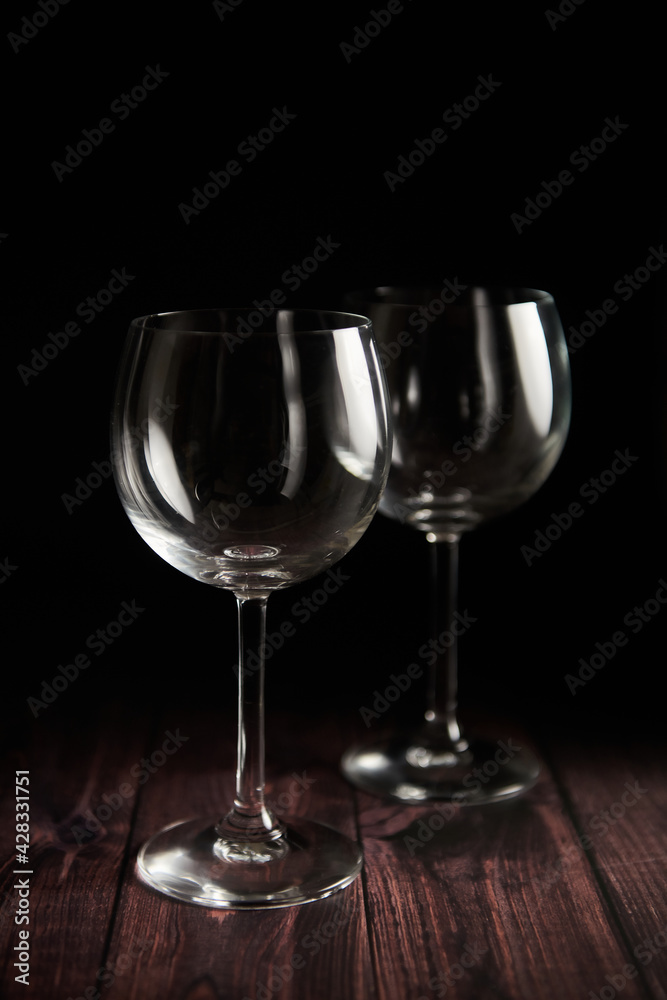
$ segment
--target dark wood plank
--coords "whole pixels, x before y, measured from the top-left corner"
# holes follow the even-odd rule
[[[288,996],[294,1000],[339,997],[362,1000],[375,996],[361,880],[329,899],[276,911],[228,912],[211,910],[171,901],[141,884],[130,867],[125,877],[108,965],[113,970],[119,962],[128,964],[127,975],[119,975],[104,996],[134,1000],[153,996],[186,998],[190,1000],[236,1000]],[[155,776],[145,787],[132,844],[132,859],[141,843],[164,824],[190,815],[224,813],[232,800],[234,767],[233,726],[228,723],[222,733],[219,717],[199,715],[195,721],[167,719],[165,729],[178,724],[191,739],[178,756],[178,767]],[[356,839],[352,790],[337,772],[340,739],[335,722],[309,724],[301,717],[289,720],[270,719],[268,746],[268,800],[285,804],[294,772],[314,782],[288,805],[290,813],[328,823]],[[135,952],[136,960],[125,958]]]
[[[551,752],[556,774],[571,805],[578,834],[569,852],[560,859],[564,871],[574,854],[585,854],[615,910],[630,953],[628,961],[631,970],[609,963],[605,975],[616,979],[618,986],[629,975],[646,984],[655,1000],[665,1000],[667,994],[667,749],[659,743],[634,743],[628,746],[560,740],[552,745]],[[599,983],[590,982],[595,993],[608,981],[604,978]]]
[[[133,720],[128,732],[127,710],[108,705],[98,721],[54,714],[36,720],[23,747],[13,752],[3,771],[2,821],[1,841],[3,918],[1,922],[3,996],[9,998],[31,996],[64,998],[81,996],[101,966],[117,895],[137,789],[137,779],[130,773],[146,750],[148,727],[146,720]],[[15,798],[13,782],[15,768],[30,770],[30,837],[28,874],[30,894],[29,924],[15,925],[14,918],[17,879],[14,847]],[[28,929],[31,954],[29,988],[15,981],[13,949],[20,942],[19,929]]]
[[[338,999],[418,1000],[450,995],[462,1000],[572,1000],[597,995],[606,999],[625,976],[621,995],[629,1000],[664,1000],[666,950],[655,937],[667,924],[665,884],[665,752],[657,748],[620,749],[555,743],[548,748],[556,780],[548,767],[531,793],[512,803],[476,808],[404,807],[353,791],[337,772],[340,754],[353,738],[354,720],[268,716],[268,797],[296,814],[322,820],[363,841],[366,868],[354,885],[327,900],[272,912],[223,912],[177,903],[143,886],[133,870],[138,846],[159,827],[180,817],[227,809],[233,790],[235,723],[229,714],[173,712],[149,727],[144,718],[128,719],[111,705],[98,722],[69,728],[37,725],[31,741],[4,766],[4,780],[13,767],[31,767],[33,883],[31,983],[40,1000],[75,1000],[97,991],[108,1000],[142,1000],[156,996],[192,1000]],[[10,953],[17,936],[12,912],[0,908],[4,995],[25,996],[25,987],[13,983]],[[14,796],[8,789],[3,801],[3,887],[11,887]],[[141,761],[160,749],[167,730],[189,737],[140,784]],[[645,793],[601,834],[594,824],[637,781]],[[89,810],[100,815],[105,829],[77,845],[71,826],[84,827]],[[126,781],[133,793],[108,817],[100,808]],[[295,773],[314,782],[296,797],[287,793]],[[648,936],[656,951],[646,963],[634,951]],[[636,978],[625,974],[636,965]]]
[[[361,825],[365,852],[371,934],[374,948],[380,1000],[455,995],[458,1000],[496,998],[543,1000],[581,1000],[591,988],[605,985],[605,973],[623,967],[630,959],[613,913],[591,871],[587,857],[577,856],[557,880],[547,885],[544,880],[544,869],[574,843],[575,830],[564,810],[556,784],[547,769],[530,793],[512,802],[481,807],[450,807],[440,812],[432,807],[404,807],[387,804],[367,795],[359,795]],[[628,1000],[647,996],[637,981],[627,983],[623,996]]]

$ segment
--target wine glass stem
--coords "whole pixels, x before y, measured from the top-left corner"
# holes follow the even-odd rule
[[[461,749],[465,747],[457,716],[458,662],[458,641],[459,623],[457,618],[458,604],[458,564],[459,538],[452,536],[446,540],[435,540],[431,542],[431,570],[432,624],[431,647],[437,657],[431,668],[429,708],[425,715],[427,720],[445,731],[453,749]]]
[[[239,650],[238,667],[238,720],[236,790],[234,807],[221,823],[221,827],[227,832],[245,833],[248,839],[280,836],[284,829],[267,808],[265,802],[265,738],[264,693],[266,619],[267,597],[246,598],[237,596]]]

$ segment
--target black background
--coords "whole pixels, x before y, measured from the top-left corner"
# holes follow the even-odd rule
[[[152,553],[130,526],[108,478],[69,513],[62,499],[109,457],[108,418],[116,366],[130,319],[150,312],[207,306],[245,306],[281,287],[290,306],[338,307],[345,289],[404,281],[502,282],[548,289],[556,298],[568,338],[609,297],[620,309],[572,357],[575,411],[563,458],[547,483],[523,508],[463,539],[460,606],[479,620],[461,642],[463,700],[520,717],[535,729],[551,718],[573,727],[659,727],[666,609],[633,635],[622,619],[654,595],[667,571],[664,480],[663,267],[624,303],[613,285],[640,267],[665,236],[662,191],[664,160],[659,74],[651,43],[662,29],[636,6],[619,21],[604,4],[588,0],[552,26],[542,6],[408,3],[356,54],[341,49],[382,5],[266,4],[245,0],[220,15],[212,3],[144,6],[66,4],[17,51],[5,40],[5,197],[2,217],[3,329],[3,538],[0,556],[12,569],[1,585],[8,719],[32,720],[27,702],[130,600],[146,610],[40,717],[49,721],[98,712],[106,701],[230,706],[235,699],[236,617],[234,597],[182,576]],[[427,638],[428,544],[408,529],[379,517],[340,568],[349,579],[307,623],[295,621],[291,607],[322,584],[316,580],[274,596],[269,605],[269,633],[292,620],[297,632],[268,663],[269,705],[357,711],[414,661]],[[592,680],[572,696],[563,678],[621,628],[631,639]],[[558,514],[579,499],[586,513],[529,567],[520,550]],[[241,175],[186,225],[179,208],[233,157],[243,165]],[[450,137],[392,193],[383,175],[438,126]],[[510,217],[568,166],[575,182],[519,234]],[[116,129],[59,182],[52,165],[106,116]],[[285,288],[281,275],[312,252],[319,236],[340,245],[296,293]],[[19,370],[69,321],[79,321],[82,333],[25,384]],[[629,126],[583,174],[569,164],[570,154],[600,135],[608,116]],[[581,486],[610,467],[617,449],[637,457],[626,473],[593,506],[580,499]],[[297,116],[252,163],[238,156],[238,144],[267,125],[277,107]],[[76,317],[77,304],[106,287],[114,267],[134,277],[90,325]],[[109,111],[111,104],[157,66],[169,75],[123,122]],[[455,132],[441,118],[490,74],[500,85]],[[23,3],[4,14],[4,36],[40,8]]]

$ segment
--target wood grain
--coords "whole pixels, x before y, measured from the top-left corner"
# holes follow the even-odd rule
[[[114,968],[122,956],[131,952],[131,936],[139,926],[145,947],[127,977],[119,976],[106,995],[111,999],[137,1000],[153,996],[240,1000],[289,995],[296,1000],[333,996],[361,999],[373,995],[372,972],[361,880],[332,898],[301,906],[266,912],[223,912],[174,903],[140,884],[128,869],[119,905],[117,928],[109,955],[109,965]],[[221,735],[219,719],[214,715],[183,722],[182,731],[195,734],[180,754],[178,771],[147,783],[141,803],[131,851],[133,859],[141,842],[167,822],[189,815],[212,813],[222,815],[232,801],[234,756],[232,724]],[[316,743],[306,724],[281,723],[277,716],[271,726],[277,737],[268,741],[267,799],[294,814],[326,823],[355,838],[353,792],[327,760],[335,743],[335,726],[318,724]],[[313,782],[299,795],[289,794],[293,773]],[[291,744],[289,751],[281,745],[286,738]],[[308,744],[316,750],[304,753]]]
[[[339,756],[353,738],[355,718],[269,715],[267,794],[279,809],[328,823],[362,842],[366,861],[360,879],[330,899],[277,911],[223,912],[177,903],[144,886],[134,871],[137,847],[162,825],[194,814],[225,812],[233,794],[235,723],[228,713],[174,711],[153,719],[107,704],[96,719],[38,719],[28,737],[3,763],[1,940],[3,946],[2,997],[35,996],[42,1000],[272,1000],[431,1000],[445,996],[462,1000],[611,1000],[613,990],[625,1000],[666,1000],[667,958],[665,871],[667,754],[661,746],[584,744],[558,737],[545,741],[547,765],[536,787],[518,801],[484,807],[406,807],[352,790],[338,772]],[[16,766],[31,768],[31,987],[14,983],[12,950],[18,939],[12,911],[14,792],[6,782]],[[143,763],[160,748],[167,732],[180,734],[182,745],[142,779]],[[620,812],[627,785],[645,790]],[[307,779],[302,794],[290,793],[295,774]],[[654,950],[635,952],[648,937]]]
[[[571,851],[586,854],[601,888],[612,904],[624,939],[631,953],[627,963],[634,969],[633,978],[646,984],[651,996],[664,1000],[667,996],[667,764],[664,745],[646,741],[625,746],[567,740],[553,746],[554,768],[577,827],[577,836]],[[623,969],[610,964],[606,974],[621,980]]]
[[[626,951],[614,927],[613,915],[584,857],[577,857],[562,875],[552,866],[573,839],[572,827],[560,806],[554,785],[548,774],[520,801],[487,807],[459,808],[422,847],[414,848],[414,840],[427,837],[436,812],[423,809],[386,813],[389,832],[378,836],[380,808],[366,796],[361,812],[362,826],[370,819],[374,836],[364,836],[370,912],[383,916],[371,923],[377,962],[379,998],[446,995],[445,986],[459,998],[532,997],[567,1000],[586,996],[585,984],[604,985],[604,972],[626,964]],[[638,998],[645,995],[631,984],[623,995]]]
[[[94,979],[102,964],[126,849],[138,784],[130,772],[146,750],[147,720],[137,720],[126,730],[128,713],[110,705],[99,720],[79,723],[73,718],[55,726],[49,718],[34,726],[29,740],[18,755],[23,763],[15,766],[30,770],[30,841],[29,852],[30,906],[29,921],[31,960],[30,988],[36,996],[78,997]],[[3,797],[2,889],[11,899],[17,895],[12,887],[20,877],[11,873],[20,867],[14,861],[14,787],[7,785]],[[16,982],[11,952],[19,938],[11,907],[1,930],[9,946],[3,953],[2,980],[6,997],[26,996],[26,987]],[[119,788],[126,785],[136,791],[126,797],[119,795]],[[3,769],[3,777],[13,779],[14,766]]]

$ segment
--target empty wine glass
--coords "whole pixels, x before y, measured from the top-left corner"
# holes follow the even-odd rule
[[[461,536],[489,519],[515,508],[541,487],[559,458],[568,432],[571,407],[569,361],[564,335],[552,295],[534,289],[471,287],[456,295],[451,284],[441,289],[381,287],[347,295],[346,304],[372,320],[386,373],[391,401],[394,434],[393,455],[388,484],[380,505],[381,512],[425,534],[432,552],[432,615],[430,692],[423,723],[414,730],[347,751],[341,765],[349,780],[366,790],[404,801],[443,799],[464,803],[477,803],[515,796],[535,782],[540,764],[528,747],[505,746],[492,738],[471,739],[462,731],[457,710],[457,637],[465,628],[456,615],[458,550]]]
[[[143,539],[168,563],[198,581],[233,592],[237,600],[239,628],[237,797],[226,815],[177,822],[153,836],[139,851],[138,872],[149,885],[172,897],[213,908],[280,907],[319,899],[351,883],[362,867],[359,846],[330,827],[301,819],[277,819],[264,800],[264,667],[266,604],[272,592],[303,582],[336,563],[360,539],[374,514],[387,476],[391,452],[386,387],[370,324],[362,317],[332,312],[278,310],[267,316],[257,311],[220,309],[164,313],[132,321],[118,375],[112,425],[116,485],[126,513]]]

